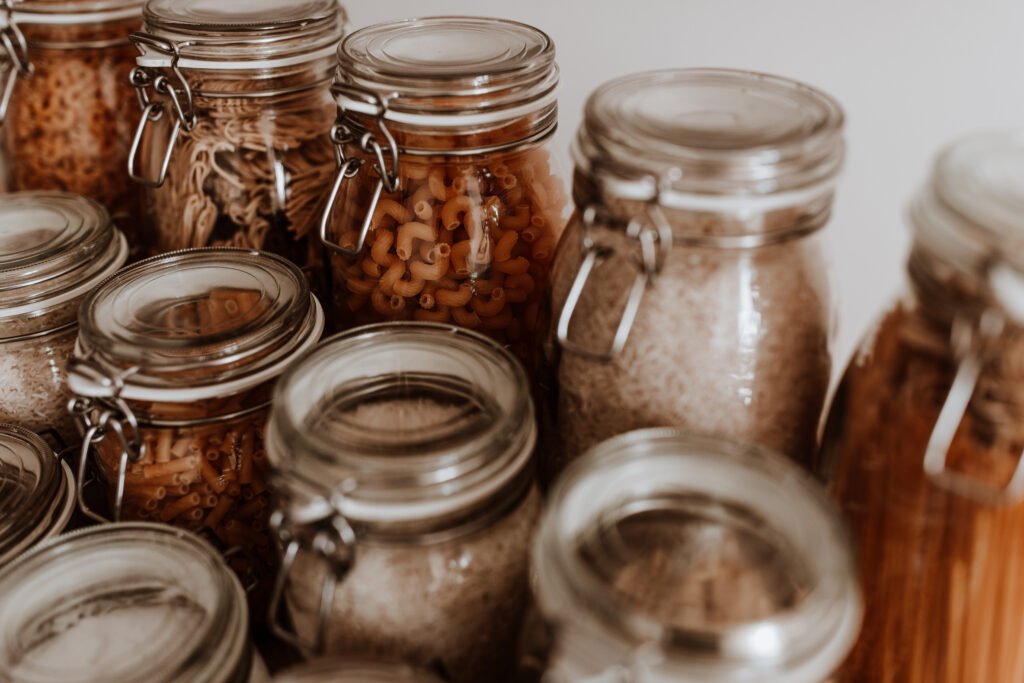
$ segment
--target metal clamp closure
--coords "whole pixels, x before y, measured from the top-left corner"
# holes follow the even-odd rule
[[[341,96],[363,100],[375,106],[377,125],[385,140],[383,147],[372,132],[361,130],[345,109],[340,107],[338,120],[331,132],[331,138],[334,143],[338,170],[320,221],[319,237],[322,243],[333,251],[348,257],[354,257],[360,254],[364,248],[372,225],[373,217],[383,192],[394,193],[400,189],[399,162],[399,148],[385,121],[387,110],[387,101],[373,91],[346,84],[336,84],[331,88],[336,97]],[[354,144],[365,154],[375,160],[373,168],[378,177],[355,246],[347,247],[332,240],[328,235],[330,222],[345,180],[356,177],[364,163],[359,157],[346,157],[345,148]],[[390,170],[387,162],[390,158]]]
[[[1004,314],[991,309],[977,318],[958,317],[954,320],[951,337],[954,352],[959,364],[947,398],[934,427],[926,448],[924,470],[935,484],[949,491],[972,499],[982,504],[993,505],[1017,502],[1024,499],[1024,452],[1005,488],[994,486],[948,469],[947,460],[953,443],[977,389],[984,366],[984,355],[990,342],[1002,334],[1006,323]]]
[[[276,578],[270,600],[268,619],[272,632],[278,637],[307,654],[318,654],[323,652],[326,644],[326,628],[338,584],[347,574],[355,562],[356,546],[356,533],[342,513],[340,493],[324,500],[326,513],[321,517],[311,521],[297,522],[291,519],[285,510],[278,508],[270,518],[271,529],[276,533],[284,551],[280,570]],[[313,643],[306,641],[297,632],[281,623],[280,613],[290,575],[300,551],[307,552],[326,565],[326,575],[320,590],[320,597]]]
[[[0,126],[5,120],[18,77],[27,78],[32,75],[34,68],[30,60],[27,40],[14,19],[14,0],[2,0],[0,7],[0,14],[3,18],[2,25],[0,29],[0,42],[3,48],[3,52],[0,56],[0,63],[6,62],[7,73],[4,77],[2,96],[0,100]]]
[[[563,350],[598,362],[611,362],[620,356],[628,341],[645,293],[656,282],[671,249],[673,238],[671,227],[656,203],[647,204],[646,212],[650,222],[633,217],[626,229],[626,237],[636,242],[638,253],[630,260],[637,271],[611,345],[607,350],[594,350],[570,339],[571,323],[590,279],[597,267],[615,255],[616,247],[599,244],[594,235],[595,230],[602,224],[598,209],[591,205],[582,214],[581,250],[582,261],[559,316],[557,326],[557,341]]]
[[[144,54],[152,50],[169,58],[170,76],[154,68],[138,66],[132,70],[130,78],[142,110],[142,116],[133,139],[128,164],[129,175],[134,181],[150,187],[160,187],[165,182],[172,156],[182,129],[189,133],[195,127],[197,119],[191,87],[179,67],[180,57],[180,48],[177,44],[143,33],[135,33],[130,36],[131,41]],[[157,177],[149,178],[144,175],[144,170],[137,170],[142,140],[149,125],[162,119],[169,107],[173,112],[174,121]]]

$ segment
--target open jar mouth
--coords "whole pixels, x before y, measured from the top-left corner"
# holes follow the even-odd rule
[[[802,672],[798,677],[771,679],[814,682],[826,679],[856,641],[862,609],[852,561],[838,514],[823,492],[791,464],[763,449],[685,435],[671,430],[645,430],[608,440],[574,465],[556,485],[534,551],[541,610],[557,621],[592,623],[615,642],[620,652],[606,655],[628,663],[636,652],[653,645],[662,649],[664,671],[713,673],[749,671],[750,675],[736,680],[763,681],[764,677]]]
[[[525,374],[509,352],[484,336],[454,326],[425,323],[393,323],[363,327],[331,338],[299,360],[284,375],[276,388],[271,423],[269,456],[279,474],[309,498],[326,504],[342,491],[341,512],[350,520],[386,523],[410,523],[453,516],[498,497],[526,473],[536,435]],[[312,518],[322,516],[323,510],[312,504],[308,512]]]

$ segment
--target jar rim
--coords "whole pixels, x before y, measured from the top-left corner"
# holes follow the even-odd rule
[[[314,501],[301,515],[319,519],[327,510],[322,506],[338,504],[346,518],[364,522],[411,523],[454,515],[502,494],[529,469],[537,432],[525,372],[508,350],[487,337],[455,326],[435,323],[401,322],[365,326],[331,337],[296,361],[282,376],[275,389],[268,438],[268,455],[273,466]],[[413,408],[406,429],[403,413],[389,423],[347,421],[358,409],[391,401],[422,400],[436,407],[439,398],[452,401],[455,409],[419,425]]]
[[[23,25],[71,25],[116,22],[142,16],[142,10],[145,0],[66,0],[62,2],[43,2],[32,0],[16,0],[12,9],[11,18],[15,23]]]
[[[104,671],[112,678],[127,683],[134,681],[227,680],[248,664],[248,622],[244,593],[240,583],[213,548],[193,534],[162,525],[143,523],[129,523],[84,529],[55,538],[0,569],[1,603],[4,614],[4,641],[19,645],[14,651],[8,649],[0,664],[0,671],[19,666],[27,678],[38,683],[60,680],[65,683],[80,662],[69,661],[64,670],[55,672],[50,658],[42,668],[34,668],[31,650],[47,642],[40,632],[51,619],[61,619],[64,634],[86,619],[102,619],[107,616],[132,621],[132,634],[138,627],[152,635],[112,649],[124,658],[107,664],[121,669]],[[164,615],[124,613],[128,609],[162,610]],[[122,638],[128,631],[128,624],[116,624]],[[92,671],[84,667],[82,681],[91,680]],[[172,612],[182,617],[177,621],[169,620]],[[98,624],[90,624],[91,634]]]
[[[622,650],[606,656],[626,658],[643,644],[659,643],[666,655],[658,671],[681,673],[698,669],[707,674],[749,669],[758,681],[768,672],[775,681],[815,683],[828,677],[852,648],[859,630],[862,606],[851,554],[839,513],[821,489],[794,464],[763,448],[664,429],[631,432],[602,443],[570,467],[554,487],[534,547],[534,569],[542,611],[557,620],[592,622]],[[580,540],[600,526],[612,528],[640,509],[646,512],[672,512],[677,501],[688,496],[687,518],[706,510],[708,527],[732,533],[731,521],[740,520],[762,533],[766,542],[796,571],[806,574],[808,584],[798,603],[746,623],[702,624],[687,619],[688,623],[668,623],[622,594],[581,555]],[[713,544],[720,535],[708,533],[704,542]],[[741,512],[736,518],[726,513],[731,507]],[[670,522],[681,532],[683,527],[672,517]]]

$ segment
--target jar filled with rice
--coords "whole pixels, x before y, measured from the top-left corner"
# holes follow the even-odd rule
[[[441,17],[384,23],[354,32],[340,45],[335,89],[340,115],[333,134],[342,164],[320,234],[331,251],[333,324],[343,330],[364,323],[404,320],[443,322],[478,331],[509,347],[529,366],[540,338],[539,311],[556,245],[564,225],[567,195],[547,149],[557,124],[555,45],[544,32],[516,22],[489,18]]]
[[[602,86],[589,99],[574,148],[576,212],[557,253],[552,278],[552,319],[547,354],[552,405],[541,413],[551,417],[546,479],[600,440],[637,428],[668,426],[760,444],[807,464],[812,460],[831,371],[830,340],[835,319],[820,234],[831,214],[835,182],[843,157],[843,113],[832,98],[805,85],[773,76],[729,70],[673,70],[630,75]]]
[[[526,374],[510,353],[488,338],[457,327],[435,323],[398,322],[359,328],[328,340],[287,372],[276,389],[269,438],[274,490],[281,503],[271,521],[286,551],[271,610],[287,608],[295,633],[276,623],[275,631],[307,652],[404,662],[433,672],[449,683],[503,682],[512,671],[517,637],[528,596],[528,550],[540,507],[531,460],[536,432]]]
[[[829,418],[820,466],[855,531],[866,604],[865,635],[835,680],[839,683],[964,683],[1024,680],[1024,592],[1020,591],[1024,562],[1024,208],[1024,130],[977,134],[952,144],[938,157],[931,179],[909,209],[914,242],[907,265],[908,287],[870,333],[843,380]]]
[[[142,192],[124,179],[138,108],[129,78],[137,53],[128,38],[141,24],[143,0],[8,0],[0,4],[0,34],[3,38],[0,59],[4,81],[0,86],[0,119],[6,191],[51,190],[86,195],[104,206],[128,237],[133,254],[136,250],[135,228],[142,220]]]
[[[329,90],[333,71],[335,49],[342,36],[345,16],[337,0],[225,2],[221,0],[149,0],[145,6],[143,31],[131,37],[141,54],[131,78],[144,105],[130,168],[133,177],[147,186],[149,218],[143,242],[148,256],[186,248],[212,246],[244,247],[272,252],[285,257],[314,275],[318,267],[320,244],[312,237],[336,164],[329,136],[335,109]]]
[[[81,437],[66,407],[71,398],[64,370],[73,352],[78,326],[78,310],[83,299],[124,264],[129,252],[125,236],[115,228],[107,211],[97,203],[76,195],[53,192],[29,192],[0,196],[0,422],[12,423],[43,436],[56,448],[77,444]]]
[[[538,614],[524,639],[523,682],[574,683],[581,681],[642,681],[646,683],[827,683],[858,638],[863,610],[851,548],[838,510],[821,486],[792,462],[763,448],[656,428],[630,433],[605,442],[574,463],[554,488],[535,543],[531,567]]]
[[[273,385],[285,366],[320,339],[324,316],[301,271],[283,258],[262,252],[227,248],[209,248],[185,251],[140,262],[107,281],[82,304],[77,350],[69,368],[69,384],[76,398],[72,408],[86,434],[78,465],[79,481],[92,461],[111,508],[109,516],[83,505],[83,513],[99,521],[143,520],[175,525],[201,533],[231,556],[232,564],[249,579],[268,581],[275,557],[267,524],[271,508],[266,482],[265,428]],[[258,577],[248,575],[253,568],[261,570]]]

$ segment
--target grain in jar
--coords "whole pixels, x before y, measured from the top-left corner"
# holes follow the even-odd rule
[[[951,145],[938,158],[931,181],[913,203],[909,214],[915,240],[908,263],[909,287],[871,333],[847,371],[829,418],[821,466],[856,533],[867,610],[863,638],[836,679],[841,683],[964,683],[1024,680],[1024,460],[1024,241],[1024,131],[974,135]]]
[[[76,340],[78,308],[84,297],[124,264],[129,251],[123,234],[113,226],[109,214],[97,203],[76,195],[54,192],[25,192],[0,197],[0,422],[12,423],[44,436],[57,448],[75,444],[81,439],[66,406],[71,397],[64,372]]]
[[[441,683],[441,680],[432,674],[403,665],[368,661],[353,661],[347,658],[317,660],[284,672],[274,678],[274,683]]]
[[[604,85],[590,97],[574,147],[576,212],[558,249],[552,277],[552,310],[547,353],[554,404],[544,412],[553,418],[545,479],[600,440],[637,428],[673,427],[760,444],[809,464],[814,455],[819,422],[830,379],[830,341],[834,312],[819,233],[830,217],[835,181],[843,156],[843,114],[832,98],[807,86],[775,76],[728,70],[672,70],[631,75]]]
[[[334,87],[340,114],[333,134],[342,163],[321,234],[332,253],[333,323],[342,330],[366,323],[400,320],[444,322],[475,330],[511,347],[522,361],[530,362],[539,341],[538,312],[558,239],[563,229],[567,196],[547,148],[557,123],[555,44],[537,28],[496,18],[440,17],[385,23],[356,31],[345,39],[338,51],[338,72]]]
[[[19,0],[1,5],[3,47],[0,56],[4,79],[0,112],[2,146],[6,169],[6,191],[46,190],[70,192],[90,197],[104,206],[135,247],[134,228],[142,218],[141,192],[124,178],[138,109],[129,78],[137,54],[128,37],[142,25],[142,0]]]
[[[643,681],[647,683],[825,683],[852,647],[860,627],[862,607],[850,546],[837,510],[823,489],[793,463],[765,449],[663,429],[632,432],[601,444],[568,468],[553,490],[535,542],[532,567],[539,618],[535,634],[527,630],[524,663],[533,666],[533,677],[524,672],[518,680],[569,683],[581,681]]]
[[[274,602],[285,602],[297,633],[276,626],[277,633],[313,653],[398,660],[431,670],[452,683],[501,682],[512,670],[516,636],[527,598],[527,555],[540,504],[530,461],[536,433],[525,373],[509,352],[483,336],[448,324],[401,322],[359,328],[331,339],[286,372],[276,390],[269,437],[274,489],[281,504],[272,521],[285,549]]]
[[[0,518],[0,567],[14,560],[31,547],[63,532],[70,520],[74,509],[75,482],[69,466],[59,460],[53,449],[34,433],[13,425],[0,423]]]
[[[336,0],[224,2],[220,0],[150,0],[145,4],[145,28],[131,38],[141,53],[131,78],[146,106],[139,123],[136,153],[131,160],[131,175],[146,185],[150,216],[144,246],[149,256],[190,247],[225,246],[259,249],[284,256],[301,267],[317,270],[320,260],[314,229],[336,165],[329,136],[335,110],[329,90],[337,44],[342,35],[345,16]]]
[[[80,480],[90,461],[97,467],[116,521],[144,520],[175,525],[203,534],[232,556],[232,564],[242,573],[272,567],[274,554],[267,524],[270,511],[264,434],[272,388],[285,366],[319,340],[324,316],[300,270],[284,258],[247,249],[211,248],[185,251],[140,262],[102,284],[81,306],[79,341],[69,371],[69,384],[77,399],[72,407],[86,434],[78,463]],[[83,505],[84,514],[103,522],[107,517]]]
[[[7,645],[0,652],[0,680],[22,683],[268,683],[269,675],[248,639],[248,618],[242,585],[210,546],[194,535],[162,525],[132,523],[107,527],[97,527],[59,537],[0,570],[0,609],[5,616],[0,627],[0,636]]]

